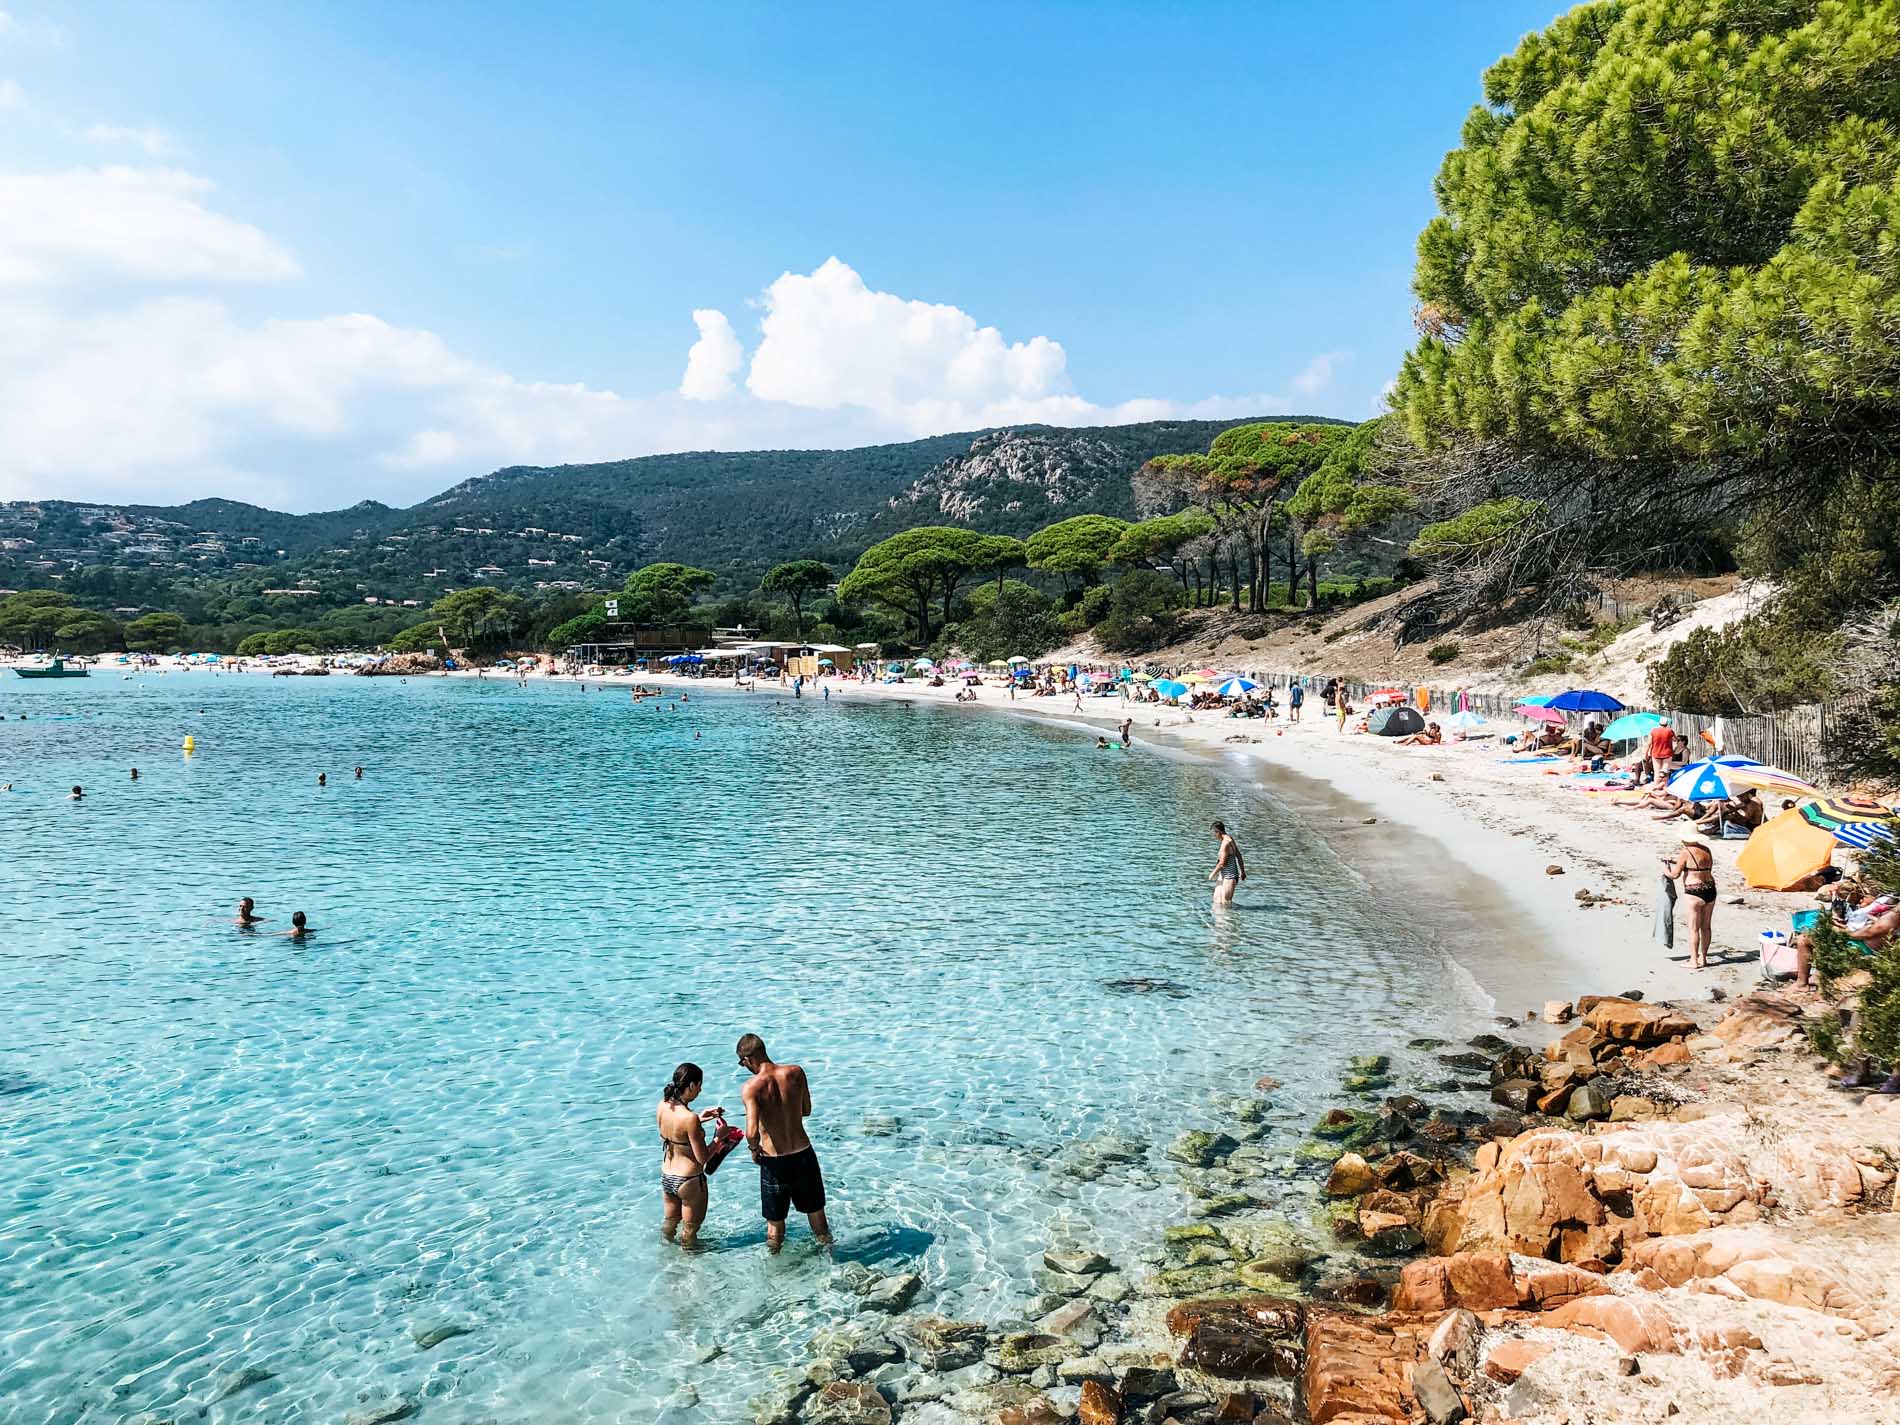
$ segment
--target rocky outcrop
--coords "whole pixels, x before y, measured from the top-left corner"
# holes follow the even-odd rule
[[[1511,1256],[1502,1252],[1465,1252],[1408,1263],[1393,1298],[1393,1309],[1403,1312],[1443,1312],[1459,1306],[1474,1312],[1503,1308],[1542,1310],[1562,1305],[1580,1297],[1608,1291],[1602,1276],[1571,1265]]]

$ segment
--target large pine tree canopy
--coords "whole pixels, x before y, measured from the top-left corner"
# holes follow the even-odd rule
[[[1550,455],[1564,466],[1559,487],[1575,489],[1579,461],[1607,463],[1617,483],[1675,467],[1683,487],[1741,500],[1788,475],[1809,488],[1845,473],[1885,475],[1895,459],[1900,368],[1900,279],[1894,258],[1900,183],[1900,5],[1862,0],[1605,0],[1574,10],[1486,72],[1485,103],[1472,111],[1435,184],[1440,213],[1421,234],[1415,282],[1422,339],[1406,359],[1393,397],[1415,442],[1429,450],[1500,448]],[[1489,468],[1486,477],[1510,490],[1549,495]]]

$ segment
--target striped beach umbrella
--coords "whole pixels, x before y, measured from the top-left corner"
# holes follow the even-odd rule
[[[1666,785],[1666,790],[1673,795],[1691,801],[1726,800],[1734,796],[1736,787],[1729,782],[1728,773],[1744,769],[1759,768],[1763,765],[1753,759],[1736,756],[1714,756],[1688,764],[1672,776]]]
[[[1817,798],[1799,808],[1803,820],[1832,834],[1836,841],[1860,849],[1867,849],[1879,842],[1890,842],[1895,838],[1889,823],[1896,815],[1896,810],[1869,798],[1853,797]]]
[[[1770,766],[1734,768],[1725,774],[1725,781],[1740,787],[1752,787],[1761,791],[1796,797],[1816,795],[1818,789],[1810,782],[1784,770]]]
[[[1237,676],[1227,680],[1219,685],[1216,691],[1224,698],[1239,697],[1257,688],[1259,684],[1245,677]]]

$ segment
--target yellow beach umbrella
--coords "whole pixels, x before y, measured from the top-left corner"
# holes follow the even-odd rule
[[[1181,676],[1178,680],[1183,683],[1192,685],[1203,684],[1213,681],[1210,677],[1198,672],[1192,672]]]
[[[1756,829],[1736,862],[1749,887],[1784,891],[1830,863],[1835,843],[1834,834],[1807,821],[1796,808],[1782,812]]]

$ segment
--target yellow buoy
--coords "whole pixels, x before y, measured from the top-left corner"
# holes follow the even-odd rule
[[[188,754],[195,751],[195,738],[188,734],[183,741],[183,751]]]

